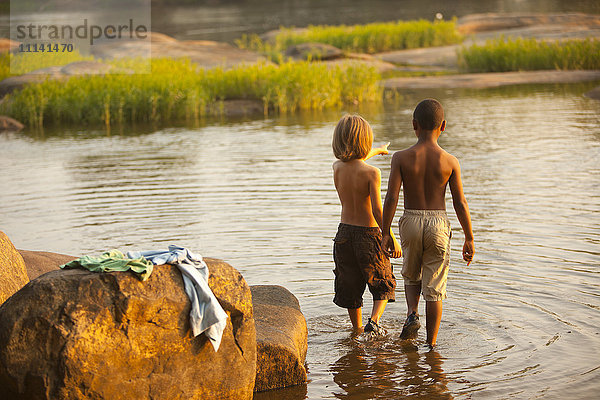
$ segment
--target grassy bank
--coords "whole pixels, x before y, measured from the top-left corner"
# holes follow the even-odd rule
[[[291,45],[310,42],[316,42],[329,44],[346,51],[372,54],[386,51],[446,45],[460,43],[463,37],[457,31],[455,21],[439,21],[433,22],[420,20],[418,21],[404,21],[348,26],[344,25],[336,26],[310,26],[305,29],[297,30],[289,28],[281,28],[280,31],[272,41],[264,42],[257,35],[244,36],[237,43],[239,47],[267,54],[274,58],[283,53]]]
[[[459,63],[462,69],[471,72],[496,72],[519,71],[553,69],[568,70],[600,69],[600,40],[595,39],[577,40],[564,40],[552,42],[538,41],[534,39],[509,39],[499,38],[494,40],[487,41],[484,45],[473,45],[467,48],[462,48],[459,52]]]
[[[76,76],[66,81],[47,81],[37,84],[32,84],[8,96],[0,106],[0,111],[30,126],[41,126],[51,123],[102,124],[108,126],[132,122],[152,122],[161,123],[179,120],[196,120],[206,115],[218,115],[222,110],[222,101],[228,99],[255,99],[262,102],[265,112],[287,112],[302,109],[319,109],[346,104],[354,104],[366,101],[377,101],[381,99],[381,90],[378,83],[380,76],[375,69],[357,65],[349,67],[328,67],[322,63],[290,62],[279,65],[259,64],[240,66],[229,70],[199,68],[188,60],[154,59],[152,63],[152,73],[131,75],[115,74],[100,76]],[[114,62],[120,67],[136,70],[136,60]]]
[[[55,66],[61,66],[78,61],[88,61],[93,60],[93,56],[83,56],[76,50],[69,52],[35,53],[23,53],[16,55],[7,52],[0,54],[0,81],[12,75],[21,75],[39,69]]]

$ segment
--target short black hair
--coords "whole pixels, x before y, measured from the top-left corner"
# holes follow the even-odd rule
[[[425,99],[417,105],[413,113],[413,119],[417,121],[421,129],[428,130],[433,130],[439,128],[444,118],[444,111],[440,102],[434,99]]]

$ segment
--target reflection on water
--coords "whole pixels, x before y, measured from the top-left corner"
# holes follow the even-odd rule
[[[338,347],[343,354],[330,368],[333,375],[333,380],[343,392],[334,394],[338,399],[401,398],[406,397],[426,399],[451,399],[446,383],[447,379],[442,367],[443,359],[436,350],[419,352],[418,346],[409,341],[398,341],[397,337],[399,333],[394,331],[392,335],[381,337],[363,339],[349,338],[341,342]]]
[[[205,255],[223,258],[240,270],[250,284],[282,284],[298,296],[309,325],[308,385],[257,395],[257,399],[469,398],[594,398],[600,371],[600,103],[581,96],[594,84],[537,86],[476,91],[431,91],[405,92],[392,102],[359,110],[373,125],[376,143],[390,141],[394,151],[415,143],[410,120],[413,106],[425,96],[437,96],[447,108],[448,129],[439,142],[461,160],[463,180],[473,219],[477,250],[476,260],[468,269],[460,259],[462,234],[449,202],[448,207],[454,231],[448,289],[436,353],[398,341],[406,310],[402,300],[388,306],[381,323],[389,332],[383,339],[351,338],[346,312],[334,305],[331,243],[341,211],[331,178],[331,136],[334,125],[345,110],[298,114],[267,119],[219,123],[138,132],[68,131],[0,135],[0,227],[18,247],[78,255],[116,248],[123,250],[158,248],[177,243],[192,248]],[[371,163],[382,169],[385,189],[391,157],[375,157]],[[404,299],[401,283],[396,298]],[[417,345],[425,342],[423,331]]]
[[[304,27],[310,25],[329,24],[358,24],[379,21],[422,19],[433,20],[437,12],[444,14],[447,19],[464,16],[468,14],[494,12],[548,13],[565,12],[582,12],[592,14],[600,14],[600,3],[595,0],[576,0],[566,1],[544,0],[531,1],[503,0],[488,1],[472,0],[451,1],[441,0],[404,0],[400,3],[396,0],[318,0],[216,0],[189,5],[190,1],[183,0],[179,6],[172,2],[166,6],[159,6],[155,4],[152,8],[152,30],[170,35],[180,39],[191,39],[214,40],[232,42],[244,33],[261,33],[284,26]],[[8,15],[0,16],[0,37],[8,37],[9,22]],[[65,15],[44,15],[45,23],[58,23]]]

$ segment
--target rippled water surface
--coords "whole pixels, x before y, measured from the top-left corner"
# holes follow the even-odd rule
[[[500,90],[425,92],[407,94],[394,102],[361,110],[373,125],[377,142],[391,141],[391,150],[402,149],[415,141],[410,122],[412,108],[422,97],[437,96],[447,108],[448,129],[439,142],[461,160],[465,190],[472,214],[477,249],[475,262],[468,267],[459,259],[463,236],[449,201],[448,208],[455,231],[452,243],[451,269],[437,351],[425,352],[423,331],[416,346],[398,339],[405,312],[402,283],[398,284],[397,303],[389,305],[382,322],[389,334],[377,339],[351,337],[345,311],[333,305],[332,242],[341,211],[332,182],[330,142],[333,128],[344,110],[225,123],[209,122],[197,128],[184,127],[141,132],[129,128],[121,132],[61,130],[0,135],[0,227],[19,248],[83,255],[117,247],[123,250],[161,248],[176,242],[206,255],[225,259],[240,270],[250,284],[282,284],[298,296],[309,325],[308,385],[256,397],[263,398],[397,399],[403,397],[430,399],[595,398],[600,386],[600,103],[581,96],[594,85],[518,87]],[[373,158],[372,164],[381,168],[386,188],[390,156]],[[372,305],[367,292],[366,307]]]

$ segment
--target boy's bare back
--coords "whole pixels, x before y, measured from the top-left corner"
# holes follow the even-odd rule
[[[342,206],[341,223],[358,226],[375,227],[379,226],[376,217],[376,215],[381,223],[381,216],[380,179],[381,174],[379,169],[369,165],[361,159],[355,159],[346,162],[339,160],[333,163],[334,179],[335,186]],[[373,204],[372,199],[379,200],[379,205]]]
[[[445,210],[445,195],[448,182],[457,176],[458,162],[456,158],[445,151],[437,143],[427,142],[425,143],[418,143],[408,149],[394,153],[392,161],[392,169],[399,171],[404,187],[404,209],[437,210]]]
[[[439,146],[437,141],[441,133],[445,130],[446,124],[441,104],[434,100],[425,100],[418,105],[413,116],[413,128],[418,139],[417,143],[408,149],[395,153],[393,157],[387,192],[384,206],[383,229],[384,234],[383,241],[384,249],[391,250],[395,247],[386,234],[391,225],[398,201],[400,188],[404,184],[404,210],[446,210],[445,201],[446,188],[449,184],[453,202],[453,207],[465,234],[465,242],[463,246],[463,257],[467,264],[471,262],[474,252],[473,236],[470,215],[467,202],[464,196],[459,163],[457,159]]]

